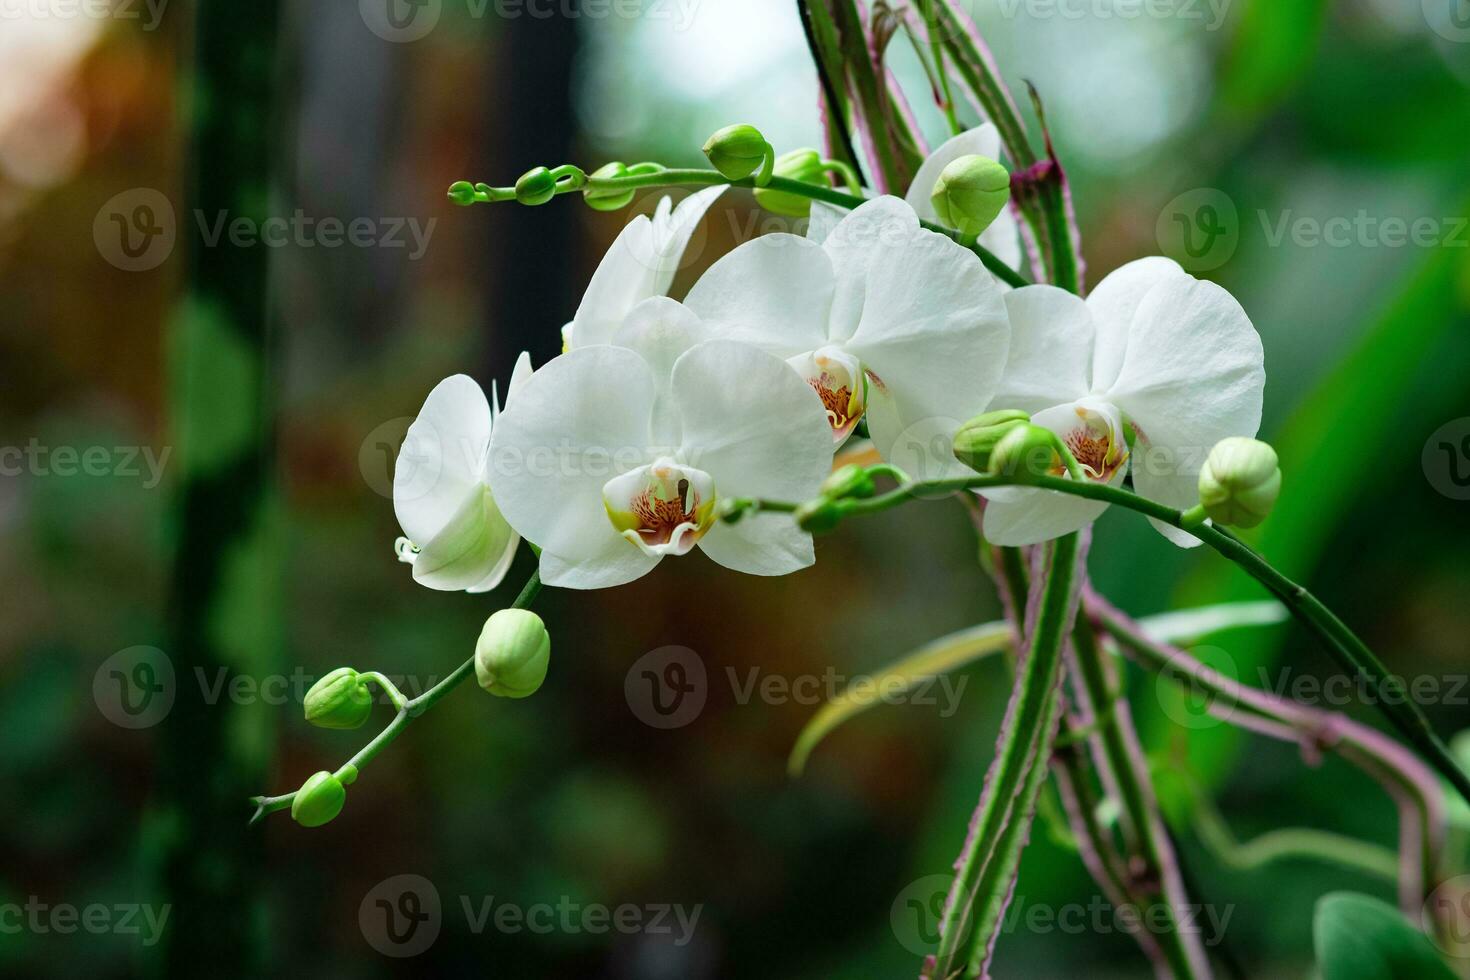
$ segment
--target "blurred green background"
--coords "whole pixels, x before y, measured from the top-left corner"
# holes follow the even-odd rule
[[[546,593],[540,605],[555,640],[551,678],[536,698],[509,703],[466,686],[420,721],[366,771],[337,822],[308,832],[280,814],[247,832],[248,792],[284,792],[346,759],[367,736],[309,729],[298,704],[312,678],[342,663],[404,677],[412,694],[466,659],[485,616],[510,600],[532,564],[524,554],[497,595],[439,594],[417,587],[393,554],[390,452],[433,383],[455,371],[504,385],[517,352],[550,359],[592,270],[629,213],[596,214],[569,196],[543,208],[453,208],[443,189],[461,177],[504,185],[530,166],[645,159],[696,165],[705,136],[733,120],[758,124],[779,149],[818,142],[816,85],[793,4],[779,0],[511,3],[432,0],[385,22],[381,5],[304,0],[281,11],[278,41],[248,64],[273,89],[264,107],[228,84],[199,90],[189,74],[199,3],[13,4],[0,17],[0,464],[0,723],[5,803],[0,828],[0,972],[10,976],[253,975],[379,976],[397,969],[510,977],[889,977],[915,974],[925,933],[909,907],[952,862],[979,790],[1008,688],[1000,661],[972,668],[955,712],[915,703],[872,711],[827,740],[799,782],[786,778],[784,757],[815,704],[742,694],[749,678],[850,677],[999,611],[963,509],[952,501],[907,507],[819,540],[817,568],[778,582],[736,577],[693,555],[608,594]],[[1257,543],[1349,620],[1396,672],[1439,681],[1426,710],[1445,734],[1470,726],[1468,496],[1454,478],[1470,466],[1432,448],[1470,435],[1470,12],[1453,0],[1225,0],[1167,3],[967,0],[1011,85],[1036,84],[1073,184],[1092,282],[1130,258],[1164,251],[1234,292],[1263,334],[1269,380],[1263,434],[1280,448],[1287,490]],[[1291,747],[1170,722],[1148,677],[1130,670],[1130,692],[1160,766],[1207,783],[1239,837],[1282,825],[1319,827],[1392,846],[1395,810],[1372,783],[1334,759],[1307,769]],[[1223,976],[1300,977],[1311,972],[1310,912],[1318,894],[1342,886],[1392,898],[1392,885],[1307,860],[1236,871],[1202,844],[1182,811],[1175,831],[1197,900],[1230,917],[1217,953]],[[1177,551],[1131,515],[1107,514],[1091,551],[1093,580],[1131,613],[1260,594],[1215,555]],[[208,124],[227,146],[260,147],[274,179],[233,200],[240,213],[368,220],[372,244],[209,246],[190,203],[234,193],[251,161],[217,158],[190,184],[190,123]],[[1022,917],[1001,938],[998,976],[1140,977],[1148,966],[1117,928],[1031,929]],[[643,724],[624,690],[639,657],[670,644],[691,649],[707,672],[704,710],[675,731]],[[185,299],[203,267],[219,280],[269,275],[270,340],[235,351]],[[1331,664],[1294,628],[1211,638],[1208,655],[1253,683],[1333,673]],[[407,873],[428,879],[441,902],[438,937],[413,959],[384,957],[373,904],[384,882]],[[697,910],[694,929],[498,928],[477,918],[485,905]],[[1019,907],[1089,906],[1097,887],[1041,820],[1022,866]],[[249,536],[189,509],[186,488],[215,443],[250,444],[264,427],[263,483],[214,474],[214,490],[255,517]],[[172,710],[140,728],[118,724],[109,657],[152,646],[174,670]],[[789,227],[736,190],[715,208],[675,289],[751,233]],[[150,256],[121,253],[113,215],[130,224],[153,191],[174,208],[175,235]],[[933,142],[941,133],[916,64],[900,38],[892,56]],[[222,552],[222,573],[202,585],[189,569],[190,540]],[[97,904],[97,928],[66,927],[52,912]],[[269,7],[241,5],[240,35],[260,38]],[[153,944],[139,906],[170,917]],[[235,38],[227,31],[199,49],[216,58]],[[264,416],[229,420],[254,397]]]

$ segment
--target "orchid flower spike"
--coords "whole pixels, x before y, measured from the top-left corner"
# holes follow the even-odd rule
[[[1254,436],[1260,423],[1265,375],[1262,342],[1243,308],[1223,287],[1191,277],[1170,259],[1155,257],[1128,263],[1104,279],[1085,301],[1059,288],[1043,285],[1023,287],[1005,296],[1014,330],[1009,362],[993,406],[1029,412],[1032,423],[1052,430],[1070,450],[1086,479],[1117,486],[1130,471],[1139,494],[1185,511],[1197,503],[1199,473],[1210,449],[1227,436]],[[985,536],[994,544],[1016,546],[1037,543],[1081,528],[1102,514],[1106,503],[1045,490],[1007,487],[986,491]],[[1152,522],[1167,537],[1184,548],[1200,544],[1194,536],[1157,521]]]
[[[685,554],[698,545],[718,564],[754,575],[782,575],[814,563],[812,539],[781,514],[754,515],[733,525],[717,521],[719,501],[744,497],[801,500],[815,495],[831,468],[832,448],[829,430],[815,394],[780,359],[747,345],[725,340],[695,342],[702,332],[692,313],[670,299],[648,300],[618,333],[618,345],[581,346],[553,360],[535,373],[496,426],[491,449],[491,488],[511,524],[541,548],[541,576],[547,585],[586,589],[610,587],[640,578],[667,556]]]
[[[607,252],[593,276],[573,320],[563,328],[563,350],[608,343],[636,305],[649,298],[666,296],[679,269],[683,266],[685,252],[700,221],[728,185],[719,185],[691,194],[675,207],[670,197],[661,198],[653,216],[639,215],[627,224]]]
[[[783,358],[818,393],[835,442],[846,438],[865,414],[875,447],[891,463],[928,477],[963,471],[948,449],[955,430],[987,405],[1002,372],[1011,335],[1000,287],[975,254],[943,235],[922,229],[912,206],[887,195],[861,205],[836,225],[822,244],[790,234],[768,234],[740,246],[715,263],[693,287],[685,301],[714,335],[750,343]],[[915,441],[924,443],[919,464],[904,455]],[[923,438],[899,438],[921,429]]]
[[[395,513],[405,536],[398,542],[399,559],[412,565],[414,580],[427,587],[442,591],[486,592],[501,583],[521,540],[502,515],[488,486],[486,469],[490,439],[501,411],[498,396],[488,402],[479,385],[465,375],[454,375],[434,388],[407,434],[395,464],[393,496]],[[509,401],[523,388],[532,374],[529,355],[524,352],[517,361],[506,397]]]

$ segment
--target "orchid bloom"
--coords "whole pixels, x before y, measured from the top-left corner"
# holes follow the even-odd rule
[[[405,536],[398,541],[399,559],[412,565],[415,582],[440,591],[487,592],[501,582],[521,540],[502,515],[488,486],[487,471],[490,439],[501,413],[498,394],[488,401],[478,384],[465,375],[454,375],[435,387],[408,431],[395,463],[393,494],[395,513]],[[531,375],[530,355],[522,353],[514,370],[507,394],[508,400],[522,389]]]
[[[768,234],[736,248],[713,265],[693,287],[685,301],[714,335],[750,343],[785,359],[819,396],[835,442],[846,438],[865,414],[874,445],[891,463],[920,426],[925,430],[923,441],[942,446],[963,421],[983,409],[995,391],[1006,360],[1010,331],[999,286],[974,253],[944,236],[921,228],[911,206],[887,195],[863,204],[840,221],[821,244],[791,234]],[[928,462],[942,470],[957,465],[948,452],[934,453],[923,447]]]
[[[603,258],[591,280],[573,320],[563,328],[564,350],[608,343],[634,308],[645,299],[665,296],[683,262],[685,252],[697,226],[727,185],[719,185],[691,194],[675,208],[670,197],[661,198],[652,218],[640,214],[626,225]]]
[[[541,576],[548,585],[585,589],[611,587],[642,577],[668,555],[684,555],[698,545],[718,564],[754,575],[781,575],[809,566],[814,560],[812,539],[783,514],[749,515],[733,525],[716,520],[721,499],[744,497],[801,500],[814,496],[831,467],[832,444],[816,395],[780,359],[747,345],[725,340],[698,342],[704,332],[696,317],[679,303],[657,296],[640,304],[615,333],[612,344],[578,347],[546,364],[531,377],[495,428],[491,456],[491,489],[511,524],[542,549]]]
[[[1085,301],[1059,288],[1043,285],[1023,287],[1005,296],[1014,330],[1009,363],[992,407],[1021,409],[1032,414],[1032,422],[1056,433],[1071,451],[1086,479],[1118,486],[1131,470],[1134,487],[1142,495],[1184,510],[1198,502],[1198,474],[1212,447],[1227,436],[1254,436],[1260,424],[1264,383],[1263,348],[1254,327],[1239,303],[1222,287],[1190,276],[1171,260],[1157,257],[1130,262],[1104,279]],[[986,491],[985,534],[995,544],[1014,546],[1038,543],[1084,527],[1107,509],[1104,503],[1044,490],[1010,487]],[[1154,520],[1155,527],[1177,544],[1188,547],[1200,543],[1191,535]]]
[[[910,186],[905,199],[921,220],[943,225],[931,202],[934,187],[944,169],[951,163],[964,156],[978,155],[1001,161],[1001,142],[998,129],[991,123],[984,123],[947,141],[925,159]],[[1023,259],[1018,222],[1011,208],[1007,206],[978,238],[978,243],[1011,268],[1019,269]],[[840,208],[821,202],[813,202],[807,236],[816,242],[823,243],[844,213]]]

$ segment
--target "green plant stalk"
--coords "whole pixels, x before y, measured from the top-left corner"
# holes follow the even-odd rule
[[[591,178],[580,188],[558,189],[557,194],[591,190],[613,192],[679,186],[708,186],[722,184],[753,189],[758,185],[753,177],[731,182],[716,170],[692,169],[664,169],[649,173],[610,178]],[[866,203],[867,199],[834,189],[774,175],[763,187],[770,190],[804,197],[852,210]],[[1007,284],[1018,288],[1032,283],[1010,267],[988,250],[958,231],[927,221],[920,221],[924,228],[950,238],[974,252],[991,272]],[[514,188],[493,188],[488,185],[479,184],[472,203],[500,203],[514,200]]]
[[[458,667],[447,677],[419,696],[402,704],[392,722],[335,772],[339,779],[350,770],[359,771],[375,758],[381,751],[394,741],[411,722],[425,713],[475,672],[475,659],[473,656]],[[249,822],[253,825],[269,814],[290,807],[298,793],[294,791],[284,795],[269,797],[255,797],[250,801],[258,807]],[[538,571],[533,573],[510,608],[521,609],[529,608],[541,591],[542,585]]]
[[[1079,616],[1073,631],[1073,652],[1083,690],[1097,720],[1097,739],[1120,798],[1124,836],[1129,852],[1139,860],[1142,874],[1133,874],[1129,893],[1144,906],[1147,922],[1167,922],[1154,935],[1174,976],[1186,980],[1208,974],[1203,950],[1180,930],[1176,904],[1183,897],[1170,895],[1170,877],[1174,867],[1162,820],[1153,799],[1147,772],[1138,772],[1133,761],[1142,754],[1131,731],[1125,728],[1119,714],[1111,707],[1123,694],[1113,689],[1102,651],[1087,616]],[[1163,911],[1159,919],[1152,918],[1155,907]]]
[[[931,499],[949,492],[1022,485],[1064,493],[1121,506],[1188,532],[1233,562],[1272,592],[1301,624],[1314,634],[1340,666],[1371,684],[1377,706],[1406,739],[1470,802],[1470,780],[1399,681],[1344,623],[1303,586],[1286,577],[1227,530],[1209,524],[1186,526],[1181,511],[1118,487],[1051,476],[1028,477],[1025,484],[1001,475],[980,475],[909,483],[874,498],[843,501],[840,516],[878,513],[920,497]],[[793,513],[799,505],[787,502],[751,501],[748,506],[767,511]]]
[[[965,842],[940,923],[940,940],[933,977],[948,977],[961,951],[977,894],[983,902],[970,935],[972,943],[967,962],[988,948],[991,931],[999,924],[1008,888],[980,889],[1016,863],[1020,851],[1006,830],[1021,827],[1021,839],[1042,780],[1033,779],[1036,767],[1045,769],[1055,733],[1064,641],[1076,610],[1074,585],[1079,555],[1078,534],[1062,536],[1052,545],[1036,625],[1019,674],[979,814]]]
[[[809,50],[816,69],[826,105],[828,144],[834,156],[842,160],[860,174],[861,164],[851,137],[851,108],[845,87],[833,80],[843,74],[842,56],[836,26],[824,0],[797,0],[798,13],[806,36]]]
[[[1253,870],[1281,860],[1306,859],[1323,861],[1360,871],[1391,883],[1397,882],[1398,858],[1395,851],[1349,837],[1310,828],[1286,828],[1269,831],[1247,842],[1241,842],[1233,834],[1217,809],[1200,794],[1193,816],[1195,828],[1200,840],[1223,864],[1238,870]]]
[[[886,81],[870,54],[862,17],[855,0],[832,0],[843,60],[856,97],[857,110],[866,125],[868,137],[866,143],[878,171],[880,189],[887,193],[903,194],[912,175],[907,162],[896,149],[897,140],[889,140],[889,115],[885,110]]]

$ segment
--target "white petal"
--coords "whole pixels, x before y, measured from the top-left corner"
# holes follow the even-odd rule
[[[813,565],[815,560],[812,536],[800,530],[790,515],[774,514],[745,515],[736,525],[717,523],[700,541],[699,546],[710,558],[725,567],[747,574],[767,576],[785,575]]]
[[[961,423],[984,410],[994,397],[1006,363],[1011,331],[1002,292],[974,254],[941,235],[913,227],[906,243],[893,245],[884,250],[860,282],[847,284],[856,295],[847,301],[858,306],[856,330],[842,346],[860,359],[872,380],[868,396],[869,429],[878,450],[888,458],[901,434],[918,426],[925,429],[944,428],[951,434]]]
[[[1145,295],[1155,286],[1171,277],[1187,275],[1177,263],[1165,257],[1149,257],[1125,264],[1108,275],[1092,290],[1086,300],[1096,327],[1098,337],[1094,360],[1093,376],[1094,390],[1100,393],[1109,390],[1115,382],[1126,354],[1129,330],[1134,316]]]
[[[608,588],[625,584],[642,577],[655,567],[661,559],[649,556],[619,537],[602,552],[593,556],[576,560],[564,558],[548,551],[542,553],[540,561],[540,575],[544,584],[555,587],[584,590]]]
[[[653,297],[637,305],[612,337],[612,344],[637,351],[654,370],[655,377],[664,378],[671,376],[674,363],[686,351],[705,338],[707,332],[698,316],[685,305],[665,297]]]
[[[1094,326],[1087,304],[1071,293],[1051,285],[1036,285],[1019,288],[1004,295],[1011,324],[1011,341],[1008,360],[996,395],[990,407],[994,409],[1018,409],[1033,414],[1057,404],[1075,401],[1090,392],[1094,339]]]
[[[793,234],[769,234],[740,245],[715,263],[692,287],[684,303],[699,316],[712,336],[751,343],[783,358],[816,349],[827,341],[827,324],[835,281],[831,262],[824,248]]]
[[[834,446],[825,412],[815,392],[784,362],[751,346],[718,339],[697,346],[681,357],[674,370],[673,395],[684,427],[679,459],[712,475],[721,498],[754,497],[800,502],[813,497],[830,471]]]
[[[442,531],[421,548],[413,563],[413,578],[420,584],[435,590],[481,592],[492,590],[502,580],[513,559],[520,540],[499,511],[488,488],[480,487],[468,497],[456,515]]]
[[[921,219],[941,224],[931,202],[934,186],[946,166],[963,156],[978,155],[999,160],[1001,143],[998,129],[991,123],[984,123],[977,127],[950,139],[933,152],[921,165],[905,198]]]
[[[598,346],[578,349],[554,359],[535,372],[501,416],[491,444],[490,481],[495,499],[512,527],[533,543],[570,561],[589,560],[610,550],[612,542],[629,551],[638,550],[622,539],[607,516],[601,493],[609,479],[652,460],[650,429],[656,385],[650,367],[636,352],[618,347]]]
[[[480,482],[484,456],[491,434],[491,408],[478,384],[465,375],[456,375],[444,380],[431,391],[414,423],[409,428],[394,467],[394,509],[405,535],[420,546],[434,537],[448,524]]]
[[[1227,291],[1215,284],[1183,276],[1166,280],[1147,293],[1134,318],[1123,368],[1110,398],[1127,413],[1138,432],[1133,461],[1134,485],[1140,494],[1184,510],[1197,502],[1197,476],[1211,448],[1227,436],[1255,436],[1260,424],[1265,376],[1261,341],[1244,310]],[[1162,525],[1159,529],[1174,542],[1192,546],[1197,539]]]
[[[1004,208],[993,222],[979,236],[978,242],[1010,268],[1020,269],[1023,259],[1023,250],[1017,218],[1011,208]],[[1003,286],[1006,290],[1012,287]]]
[[[820,201],[812,201],[806,234],[808,240],[821,244],[829,237],[832,231],[847,213],[846,209]]]
[[[997,545],[1014,547],[1034,544],[1053,539],[1082,528],[1096,520],[1108,507],[1106,503],[1046,490],[1021,488],[1003,496],[996,491],[987,491],[985,495],[990,498],[982,521],[986,540]]]
[[[669,201],[666,196],[655,217],[652,237],[654,278],[654,295],[666,295],[678,270],[687,263],[685,253],[694,234],[710,207],[729,187],[722,184],[703,189],[687,197],[669,213],[663,203]]]
[[[873,274],[881,268],[906,260],[917,254],[916,247],[928,242],[913,209],[903,201],[893,196],[882,196],[867,202],[852,211],[839,222],[822,245],[831,262],[835,277],[835,288],[828,318],[827,336],[830,340],[841,341],[852,337],[858,329],[868,298],[868,285]],[[936,233],[933,237],[949,241]],[[951,241],[952,248],[961,248]],[[979,259],[967,252],[977,263]]]
[[[568,331],[563,331],[568,344],[575,348],[609,343],[613,333],[636,304],[657,293],[656,254],[653,222],[645,215],[639,215],[625,226],[602,259],[590,282]]]
[[[522,351],[515,364],[507,389],[507,401],[515,396],[516,392],[522,388],[533,372],[531,357],[528,351]]]

